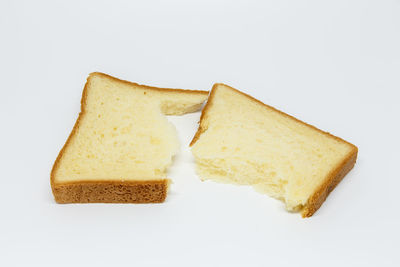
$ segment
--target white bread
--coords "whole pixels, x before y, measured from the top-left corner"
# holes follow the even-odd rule
[[[75,203],[96,202],[133,203],[162,202],[166,197],[169,181],[166,177],[167,168],[171,163],[173,155],[177,152],[179,146],[174,126],[168,121],[164,115],[178,115],[199,110],[208,95],[208,91],[200,91],[156,88],[123,81],[101,73],[91,73],[88,78],[83,93],[81,104],[81,112],[73,129],[67,141],[56,160],[51,173],[51,184],[55,200],[59,203]]]
[[[298,120],[224,84],[215,84],[205,107],[202,112],[199,128],[191,143],[193,153],[195,157],[198,175],[204,180],[209,179],[220,182],[252,186],[258,191],[284,201],[288,210],[295,211],[300,211],[303,217],[312,216],[325,200],[327,196],[354,165],[357,157],[357,147],[341,139]]]

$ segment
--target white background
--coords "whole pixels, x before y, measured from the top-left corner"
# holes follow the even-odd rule
[[[400,108],[400,0],[271,1],[16,1],[0,1],[0,266],[374,266],[400,266],[399,164]],[[200,113],[170,119],[178,128],[182,146],[169,175],[175,182],[165,204],[145,205],[106,205],[102,204],[60,205],[54,203],[49,182],[50,170],[78,115],[81,94],[86,77],[91,71],[101,71],[120,78],[154,86],[209,90],[214,82],[224,82],[303,120],[352,142],[359,147],[359,157],[356,166],[312,218],[302,219],[300,215],[286,212],[281,203],[248,188],[200,181],[194,172],[193,159],[187,146],[196,129]]]

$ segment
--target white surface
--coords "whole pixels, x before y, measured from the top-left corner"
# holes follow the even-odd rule
[[[1,124],[0,139],[0,266],[290,266],[400,266],[399,164],[400,16],[400,1],[390,0],[284,1],[137,1],[76,1],[0,1],[0,120]],[[330,196],[320,210],[311,219],[301,219],[300,215],[285,212],[281,203],[247,188],[199,181],[193,170],[192,158],[187,146],[196,128],[199,113],[171,119],[177,126],[183,145],[169,176],[175,181],[166,203],[157,205],[58,205],[54,203],[49,183],[50,170],[78,115],[81,93],[87,74],[93,71],[101,71],[128,80],[156,86],[209,90],[214,82],[224,82],[286,112],[354,143],[359,147],[359,157],[355,168]]]

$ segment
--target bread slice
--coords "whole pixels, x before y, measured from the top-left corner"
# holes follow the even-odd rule
[[[202,180],[209,179],[220,182],[252,186],[258,191],[284,201],[288,210],[293,211],[300,211],[303,217],[312,216],[325,200],[328,195],[348,172],[353,168],[357,155],[357,147],[339,138],[318,129],[261,102],[235,89],[223,84],[214,84],[206,105],[202,112],[199,128],[190,145],[196,161],[197,171]]]
[[[84,203],[93,202],[116,203],[138,203],[163,202],[166,197],[169,181],[166,177],[166,171],[178,149],[178,141],[174,126],[168,121],[164,115],[178,115],[199,110],[208,96],[208,91],[200,91],[156,88],[120,80],[102,73],[91,73],[84,88],[81,103],[81,112],[71,133],[66,143],[60,152],[54,164],[51,174],[51,184],[56,203]]]

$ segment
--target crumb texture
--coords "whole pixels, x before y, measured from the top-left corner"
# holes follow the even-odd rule
[[[256,100],[228,86],[221,84],[215,84],[206,107],[203,111],[198,133],[192,143],[192,151],[196,160],[197,172],[202,179],[210,179],[219,182],[253,186],[259,192],[267,194],[285,202],[287,210],[296,211],[303,210],[312,196],[320,190],[329,190],[325,186],[326,182],[334,176],[339,176],[339,167],[348,163],[352,155],[356,154],[356,147],[340,139],[299,121]],[[347,171],[354,165],[355,157],[353,162]]]
[[[207,97],[209,92],[199,91],[165,89],[155,88],[122,81],[107,75],[99,73],[92,73],[89,77],[83,93],[82,102],[82,110],[74,129],[54,165],[51,178],[54,195],[59,202],[88,202],[89,200],[97,202],[149,202],[156,202],[161,199],[162,191],[168,187],[160,187],[160,183],[151,183],[162,180],[167,184],[166,175],[167,169],[178,149],[179,145],[175,128],[164,115],[179,115],[198,110]],[[126,182],[143,182],[128,186]],[[119,194],[118,186],[122,188],[124,193]],[[150,193],[157,189],[160,191],[156,194]],[[113,181],[112,185],[106,184]],[[119,181],[119,186],[114,183]],[[76,184],[81,182],[86,184]]]

